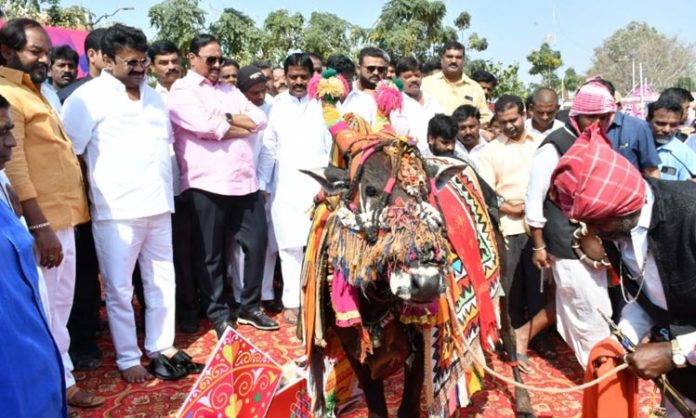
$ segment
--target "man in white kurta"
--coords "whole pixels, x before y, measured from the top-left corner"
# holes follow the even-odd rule
[[[144,76],[148,61],[146,44],[127,47],[118,45],[109,57],[107,47],[104,52],[107,69],[102,75],[73,93],[65,102],[63,116],[65,126],[76,153],[84,157],[89,178],[92,224],[99,265],[106,287],[106,304],[110,329],[116,351],[116,363],[128,383],[142,382],[153,377],[141,365],[141,352],[138,346],[132,301],[133,292],[132,275],[137,260],[140,268],[146,302],[145,325],[145,349],[152,362],[149,371],[162,379],[182,377],[174,368],[165,367],[170,373],[158,374],[155,365],[172,361],[177,353],[173,347],[175,322],[175,282],[172,255],[171,214],[174,210],[170,150],[172,135],[167,109],[160,94],[148,86]],[[106,46],[108,30],[127,32],[135,38],[139,30],[118,25],[107,30],[102,46]]]
[[[311,222],[308,212],[312,205],[314,197],[321,189],[317,182],[298,170],[323,167],[328,164],[332,138],[325,124],[320,103],[308,98],[306,84],[313,72],[311,59],[305,54],[292,54],[286,59],[284,67],[289,87],[288,91],[277,96],[270,113],[268,125],[264,133],[264,145],[268,150],[268,155],[259,162],[261,173],[260,180],[267,182],[273,172],[271,168],[275,162],[276,167],[275,190],[271,200],[271,214],[280,257],[283,280],[283,304],[286,310],[285,318],[289,322],[295,322],[300,302],[300,278],[303,256],[303,251],[311,226]]]

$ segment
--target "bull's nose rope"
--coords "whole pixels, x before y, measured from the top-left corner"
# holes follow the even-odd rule
[[[485,372],[499,380],[517,387],[531,391],[554,394],[559,394],[580,391],[582,391],[596,385],[629,367],[625,363],[615,367],[605,374],[589,382],[580,385],[563,388],[550,388],[533,386],[518,382],[499,373],[488,367],[486,363],[468,343],[466,339],[462,339],[464,350],[469,352],[474,362],[485,370]]]

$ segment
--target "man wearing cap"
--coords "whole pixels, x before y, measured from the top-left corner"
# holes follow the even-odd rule
[[[594,122],[598,122],[603,129],[607,128],[616,109],[616,104],[608,88],[600,82],[591,81],[580,88],[569,114],[569,119],[565,126],[550,133],[534,154],[525,203],[525,219],[529,227],[533,244],[533,262],[541,269],[550,269],[556,286],[555,307],[551,304],[517,330],[517,347],[521,354],[525,354],[528,341],[535,335],[556,320],[558,331],[574,352],[580,364],[586,366],[590,350],[599,341],[609,336],[609,331],[599,311],[611,317],[612,309],[607,290],[606,271],[596,269],[581,262],[572,249],[572,235],[579,225],[569,220],[555,204],[547,198],[551,176],[559,160],[574,143],[578,135]]]
[[[620,356],[628,365],[631,372],[641,378],[654,378],[666,373],[669,381],[685,398],[691,409],[696,408],[696,319],[696,279],[693,274],[696,268],[696,187],[692,182],[673,182],[641,177],[640,172],[621,156],[614,152],[598,127],[594,125],[579,138],[560,160],[551,180],[549,194],[566,216],[584,222],[589,232],[601,238],[611,263],[621,276],[621,290],[627,305],[623,308],[619,328],[637,347],[635,352]],[[680,416],[670,401],[666,402],[667,416]]]
[[[259,140],[254,143],[254,151],[257,168],[257,175],[260,180],[260,189],[264,193],[266,214],[268,229],[268,244],[266,249],[261,294],[261,305],[268,312],[277,313],[282,311],[282,303],[274,298],[273,280],[277,255],[278,252],[271,221],[270,207],[268,203],[268,195],[272,193],[272,180],[269,185],[262,179],[259,164],[262,153],[267,154],[268,150],[263,145],[263,141]],[[238,73],[237,86],[247,99],[262,110],[268,115],[272,105],[265,100],[266,92],[266,78],[260,68],[253,65],[249,65],[241,68]],[[229,267],[230,275],[233,279],[233,285],[236,301],[238,304],[243,285],[241,278],[244,264],[243,255],[240,247],[233,244],[229,250],[230,260]],[[259,137],[262,137],[263,133],[259,131]]]

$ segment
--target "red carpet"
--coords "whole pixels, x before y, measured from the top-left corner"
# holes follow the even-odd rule
[[[125,384],[114,364],[114,352],[110,337],[107,331],[100,342],[104,355],[104,365],[95,371],[74,373],[79,385],[95,391],[107,399],[104,407],[92,410],[75,410],[83,417],[145,418],[175,416],[196,378],[192,376],[176,382],[164,382],[156,380],[145,384]],[[530,359],[534,374],[525,377],[525,383],[545,387],[565,387],[569,382],[581,383],[582,371],[570,349],[555,337],[554,341],[559,353],[559,359],[551,363],[537,357],[532,353]],[[514,388],[487,376],[486,390],[474,396],[472,405],[459,411],[454,417],[514,417],[512,407]],[[302,355],[301,343],[295,338],[294,327],[284,324],[282,330],[274,332],[263,332],[248,326],[240,326],[239,331],[281,364]],[[537,417],[580,417],[581,393],[573,392],[568,394],[553,395],[541,393],[531,393],[532,404]],[[176,346],[184,349],[198,361],[205,362],[217,342],[213,331],[208,331],[207,327],[196,335],[177,334]],[[396,415],[401,391],[400,376],[392,376],[385,384],[391,417]],[[648,408],[652,403],[652,384],[645,383],[641,391],[641,404],[646,416]],[[492,358],[492,363],[496,371],[510,376],[509,368],[496,358]],[[366,409],[359,406],[342,416],[351,417],[367,417]],[[207,321],[200,324],[207,326]]]

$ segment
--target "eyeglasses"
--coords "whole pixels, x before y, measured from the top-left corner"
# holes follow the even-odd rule
[[[129,70],[131,70],[135,68],[139,65],[143,68],[147,68],[151,64],[151,60],[147,57],[140,59],[124,60],[117,56],[116,55],[116,60],[119,60],[125,63]]]
[[[387,67],[385,66],[374,66],[370,65],[365,67],[369,73],[374,73],[372,72],[378,71],[380,74],[385,73],[386,73],[387,69]]]
[[[204,59],[205,62],[207,66],[211,67],[215,65],[216,63],[222,65],[225,59],[224,57],[218,56],[208,56],[206,57],[196,54],[199,58]]]

